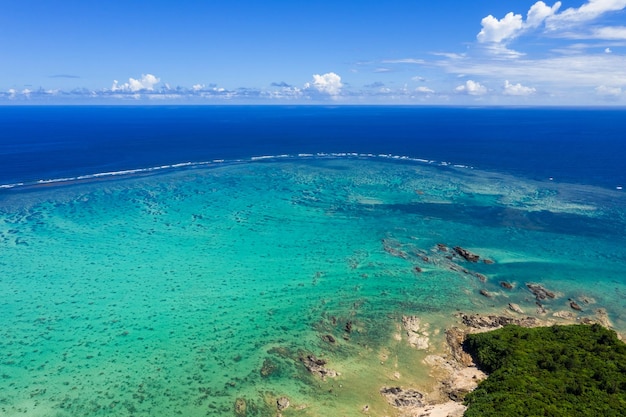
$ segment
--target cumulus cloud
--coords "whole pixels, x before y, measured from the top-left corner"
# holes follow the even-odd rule
[[[455,88],[455,92],[465,94],[476,96],[483,95],[487,93],[487,88],[479,83],[472,80],[467,80],[466,83]]]
[[[427,87],[421,86],[415,89],[416,92],[421,93],[427,94],[432,93],[435,91]]]
[[[511,84],[507,79],[505,82],[503,94],[513,96],[526,96],[534,94],[537,90],[535,88],[524,86],[519,83],[515,84]]]
[[[547,6],[543,1],[538,1],[530,8],[527,14],[527,18],[525,23],[525,27],[530,28],[534,28],[539,26],[547,19],[555,14],[561,6],[561,2],[557,1],[552,7]]]
[[[567,32],[567,30],[575,26],[589,22],[598,18],[605,14],[622,10],[626,8],[626,0],[589,0],[578,8],[569,8],[559,13],[562,2],[558,1],[552,6],[548,6],[544,1],[538,1],[531,6],[527,13],[525,21],[520,13],[509,12],[502,19],[498,19],[491,14],[481,20],[482,29],[477,36],[479,43],[505,43],[519,36],[526,31],[538,28],[543,25],[550,33],[559,32],[562,37],[577,38],[616,39],[621,40],[626,39],[626,27],[621,26],[615,27],[604,27],[594,28],[587,33],[583,33],[579,30]]]
[[[114,80],[110,91],[119,92],[136,92],[144,90],[153,91],[156,84],[160,82],[160,79],[155,76],[151,74],[142,74],[141,79],[129,78],[128,82],[121,84],[119,84],[117,80]]]
[[[507,41],[516,37],[525,30],[536,28],[540,26],[547,19],[555,15],[561,5],[561,2],[557,2],[551,7],[542,1],[538,1],[532,5],[527,13],[526,19],[524,22],[522,15],[509,12],[503,19],[498,19],[490,15],[481,20],[482,28],[477,37],[478,41],[484,43],[493,42],[498,43]]]
[[[205,85],[203,84],[195,84],[192,86],[192,90],[195,91],[200,91],[204,89],[205,87]],[[166,86],[169,90],[169,85],[166,84]]]
[[[491,15],[489,15],[481,20],[482,28],[477,36],[478,42],[501,42],[504,40],[513,38],[521,30],[523,25],[522,16],[519,14],[514,14],[513,12],[509,12],[505,17],[500,20]]]
[[[313,75],[313,83],[305,83],[305,89],[311,88],[315,89],[321,93],[327,94],[331,96],[338,96],[341,92],[341,88],[344,86],[341,82],[341,77],[334,72],[330,72],[322,75],[316,74]]]

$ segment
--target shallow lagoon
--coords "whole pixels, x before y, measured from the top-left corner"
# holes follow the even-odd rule
[[[578,317],[591,317],[598,308],[606,309],[615,329],[625,331],[626,197],[622,191],[548,181],[540,182],[467,168],[367,157],[303,157],[185,168],[152,175],[2,191],[0,221],[0,313],[4,325],[0,331],[0,408],[6,416],[172,416],[233,415],[236,398],[245,398],[247,415],[276,415],[276,399],[284,395],[291,400],[284,416],[362,415],[361,409],[368,404],[371,415],[394,415],[378,391],[384,385],[425,388],[435,383],[421,361],[427,353],[441,349],[444,328],[455,322],[455,312],[502,312],[509,302],[518,303],[527,314],[536,315],[535,300],[524,284],[537,281],[559,294],[556,300],[546,302],[547,314],[568,309],[570,297],[584,306]],[[404,337],[398,340],[402,315],[416,315],[429,324],[430,349],[426,352],[411,348]],[[340,376],[323,380],[309,374],[298,358],[309,353],[325,359]],[[438,243],[467,248],[495,264],[452,261],[436,248]],[[512,291],[501,288],[500,280],[514,283]],[[494,296],[488,299],[478,293],[482,288]],[[321,339],[332,334],[336,344]],[[484,283],[475,274],[486,275]]]

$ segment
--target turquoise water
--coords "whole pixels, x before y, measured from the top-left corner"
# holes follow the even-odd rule
[[[234,406],[238,397],[246,401],[246,415],[276,415],[276,399],[285,395],[291,402],[284,416],[362,415],[361,408],[368,404],[372,415],[394,415],[377,390],[386,385],[429,387],[433,382],[421,360],[428,353],[440,350],[444,328],[455,322],[455,312],[502,312],[511,301],[531,315],[537,314],[535,300],[524,284],[537,282],[556,292],[558,297],[545,303],[548,318],[556,311],[572,311],[580,317],[593,317],[598,308],[606,309],[615,329],[626,331],[624,266],[626,262],[626,196],[622,191],[546,181],[539,182],[476,170],[369,158],[304,158],[203,167],[143,176],[19,190],[2,194],[0,218],[0,315],[4,320],[0,333],[0,409],[5,416],[173,416],[235,415]],[[415,315],[430,323],[431,346],[428,352],[417,351],[397,337],[402,315]],[[298,358],[309,354],[322,358],[341,375],[323,380],[309,374]],[[436,245],[461,246],[495,262],[472,264],[438,249]],[[568,299],[577,300],[584,310],[576,313],[568,307]],[[512,291],[501,288],[500,280],[514,283]],[[490,299],[478,294],[482,288],[495,295]],[[321,339],[332,334],[336,344]],[[474,273],[488,277],[484,283]]]

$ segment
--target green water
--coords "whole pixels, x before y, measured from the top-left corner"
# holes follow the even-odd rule
[[[361,409],[368,404],[371,415],[395,415],[378,391],[384,385],[428,389],[434,383],[421,361],[425,355],[441,349],[444,328],[455,321],[455,312],[502,312],[510,301],[517,303],[529,314],[535,314],[535,301],[524,283],[540,282],[560,296],[545,303],[549,313],[569,309],[568,298],[578,300],[584,307],[577,317],[592,317],[597,308],[606,308],[615,329],[625,330],[626,200],[621,192],[565,184],[539,183],[490,173],[375,160],[321,159],[253,163],[187,170],[152,176],[9,192],[0,195],[0,318],[0,414],[4,416],[232,416],[237,398],[245,399],[247,416],[277,415],[276,399],[285,395],[291,401],[283,416],[362,415]],[[396,340],[402,315],[415,315],[430,323],[431,347],[427,353],[411,348],[405,340]],[[322,358],[341,375],[324,380],[309,374],[298,358],[309,354]],[[436,244],[459,245],[495,262],[471,264],[438,249]],[[516,285],[511,291],[499,287],[502,279]],[[494,294],[492,299],[478,294],[482,288]],[[336,344],[321,339],[332,334]],[[474,273],[486,275],[484,284]]]

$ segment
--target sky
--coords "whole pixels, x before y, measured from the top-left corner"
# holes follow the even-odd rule
[[[626,0],[531,1],[473,0],[354,0],[336,1],[265,0],[97,1],[71,0],[4,0],[0,9],[0,104],[329,104],[619,106],[626,106]]]

